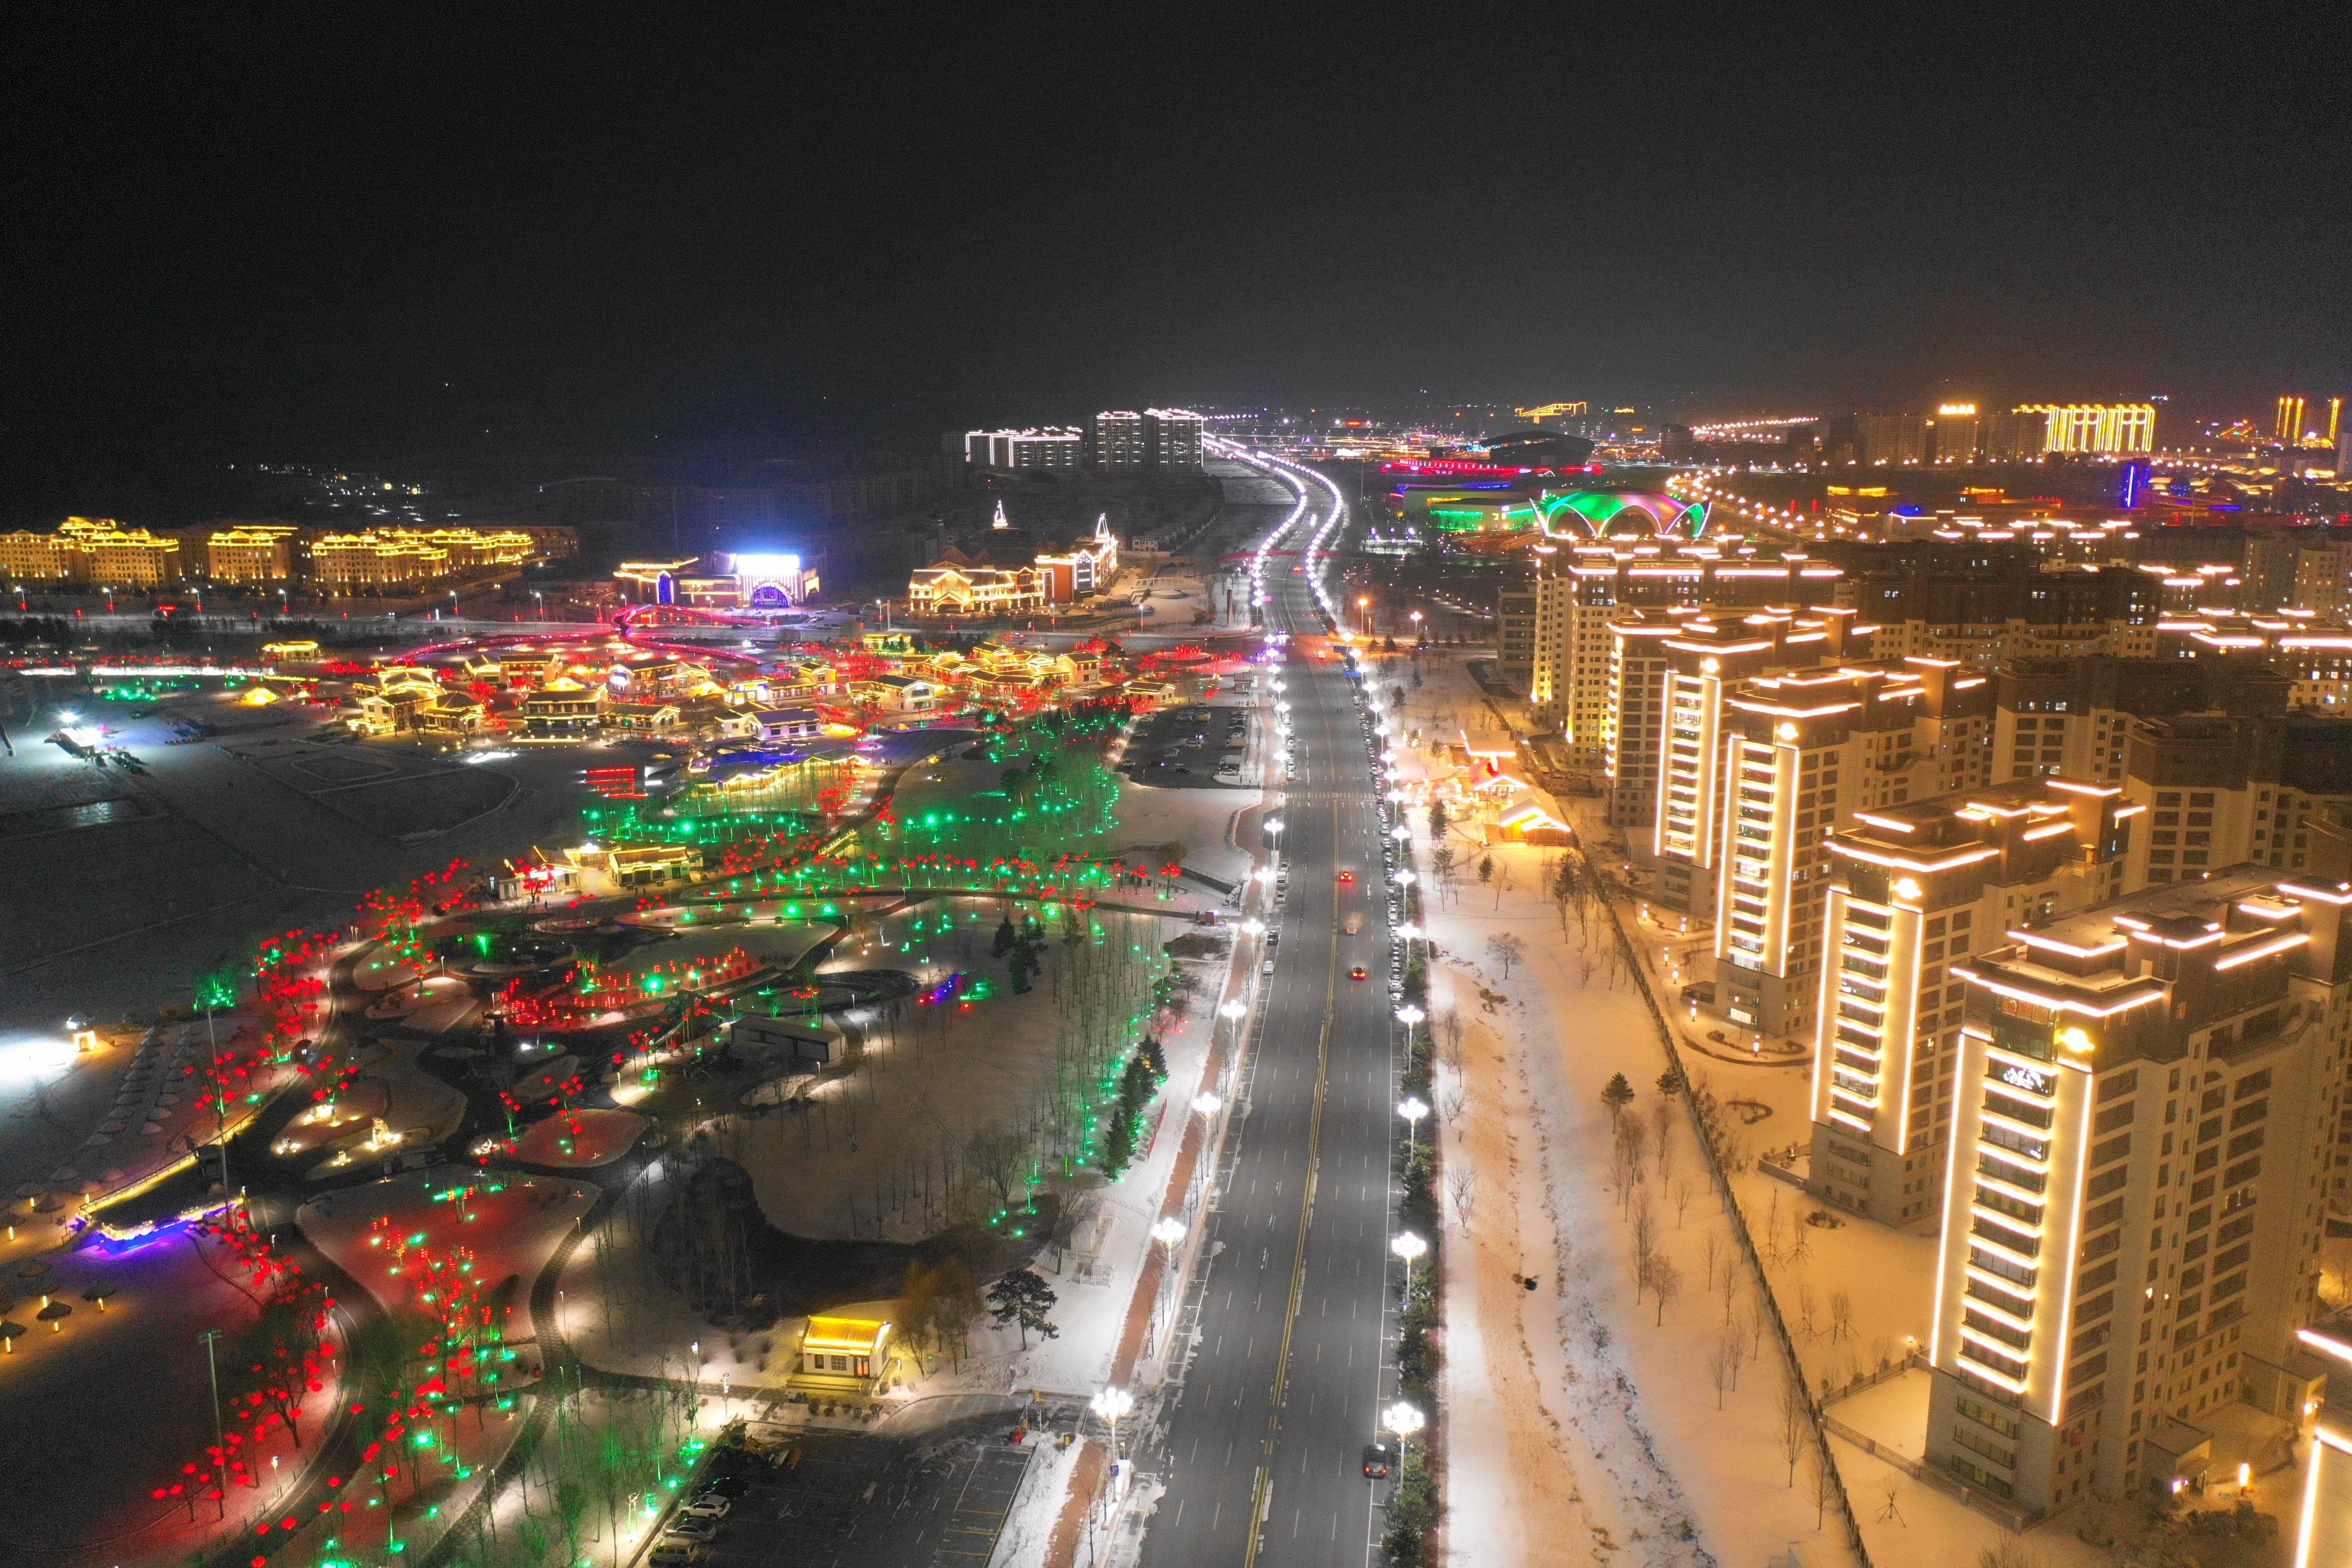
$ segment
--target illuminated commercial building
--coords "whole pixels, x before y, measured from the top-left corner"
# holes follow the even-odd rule
[[[240,524],[212,530],[205,541],[205,575],[213,583],[232,584],[290,583],[295,574],[295,541],[298,530],[290,524]]]
[[[2198,883],[2150,889],[2049,921],[2005,930],[1950,970],[1967,986],[1937,1279],[1927,1460],[2035,1515],[2093,1493],[2111,1499],[2197,1484],[2209,1460],[2215,1411],[2241,1402],[2299,1426],[2326,1370],[2296,1339],[2315,1315],[2322,1194],[2352,1028],[2352,952],[2344,927],[2352,885],[2312,883],[2243,866]],[[1906,903],[1890,868],[1865,887],[1858,868],[1856,894],[1888,908]]]
[[[622,562],[614,574],[616,582],[627,584],[642,603],[728,609],[781,609],[802,605],[822,589],[819,569],[798,554],[770,552],[719,552],[711,558],[713,570],[696,572],[704,558]]]
[[[1112,474],[1142,472],[1148,464],[1144,416],[1133,411],[1105,411],[1092,416],[1088,422],[1089,453],[1093,466],[1099,471]]]
[[[1108,525],[1107,514],[1099,514],[1093,532],[1055,548],[1042,549],[1034,559],[1036,569],[1045,576],[1047,597],[1057,603],[1069,603],[1091,595],[1108,584],[1118,570],[1118,540]]]
[[[584,683],[560,674],[527,695],[518,711],[516,726],[509,732],[513,740],[531,743],[569,743],[594,738],[603,727],[609,689],[604,685]]]
[[[908,588],[909,611],[913,615],[992,616],[1040,611],[1049,603],[1045,575],[1034,566],[1002,567],[971,562],[951,549],[948,559],[911,573]]]
[[[2126,805],[2116,786],[2035,778],[1880,808],[1829,838],[1830,879],[1822,923],[1832,962],[1823,967],[1812,1085],[1811,1191],[1882,1223],[1909,1228],[1940,1213],[1965,987],[1948,974],[1947,964],[2001,941],[2001,932],[2112,899],[2125,891],[2126,846],[2146,808]]]
[[[1009,470],[1037,469],[1075,472],[1080,468],[1085,442],[1084,432],[1072,427],[1047,427],[1015,430],[971,431],[964,436],[965,462],[978,467]]]
[[[2043,449],[2050,454],[2136,455],[2153,452],[2156,413],[2153,404],[2128,405],[2027,405],[2015,410],[2020,414],[2041,414],[2048,418]]]

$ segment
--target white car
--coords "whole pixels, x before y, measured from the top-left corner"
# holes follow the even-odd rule
[[[725,1497],[715,1494],[705,1494],[695,1498],[681,1505],[677,1511],[679,1517],[714,1521],[726,1517],[732,1504]]]

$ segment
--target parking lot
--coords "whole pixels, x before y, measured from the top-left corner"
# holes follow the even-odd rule
[[[982,1415],[908,1438],[857,1433],[811,1433],[788,1439],[799,1461],[777,1466],[739,1451],[723,1451],[712,1461],[712,1475],[735,1474],[749,1483],[698,1560],[709,1568],[984,1568],[1039,1445],[1052,1437],[1035,1433],[1019,1446],[1005,1440],[1012,1422],[1004,1415]]]
[[[1248,710],[1238,706],[1193,704],[1158,711],[1141,721],[1129,744],[1124,771],[1139,783],[1163,787],[1239,786],[1248,742]]]

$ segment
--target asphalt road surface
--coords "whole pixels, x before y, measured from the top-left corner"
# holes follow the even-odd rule
[[[1213,1219],[1192,1355],[1164,1416],[1164,1448],[1138,1456],[1141,1470],[1160,1470],[1168,1486],[1142,1541],[1144,1568],[1202,1564],[1363,1565],[1370,1558],[1387,1485],[1362,1477],[1360,1457],[1393,1384],[1391,1326],[1402,1276],[1388,1249],[1392,1217],[1396,1047],[1380,819],[1354,686],[1340,660],[1295,657],[1280,671],[1297,742],[1297,771],[1281,811],[1280,849],[1289,861],[1273,973],[1266,981],[1247,1092]],[[1320,650],[1320,626],[1307,578],[1290,573],[1297,556],[1269,558],[1267,625]],[[1310,516],[1280,542],[1302,546],[1316,521]],[[1364,916],[1359,935],[1341,931],[1351,910]],[[1252,1551],[1252,1518],[1263,1516],[1262,1538]]]

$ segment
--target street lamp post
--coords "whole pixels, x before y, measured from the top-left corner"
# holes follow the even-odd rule
[[[1106,1387],[1094,1395],[1089,1403],[1089,1408],[1108,1425],[1110,1430],[1112,1460],[1115,1467],[1119,1459],[1118,1427],[1118,1421],[1131,1412],[1134,1406],[1134,1396],[1129,1390],[1119,1387]]]
[[[1381,1421],[1385,1428],[1398,1436],[1400,1440],[1398,1470],[1401,1478],[1403,1472],[1410,1437],[1424,1428],[1427,1415],[1417,1407],[1404,1401],[1397,1401],[1381,1413]]]
[[[1418,1122],[1430,1112],[1430,1106],[1417,1096],[1409,1096],[1398,1105],[1398,1112],[1408,1121],[1409,1128],[1409,1152],[1417,1152],[1417,1133]]]
[[[1412,1265],[1428,1251],[1428,1243],[1415,1232],[1401,1231],[1391,1239],[1391,1249],[1405,1264],[1405,1283],[1404,1300],[1410,1301]]]
[[[216,1447],[225,1447],[218,1388],[216,1352],[216,1344],[223,1332],[219,1328],[211,1328],[199,1332],[197,1339],[206,1349],[210,1379]]]

